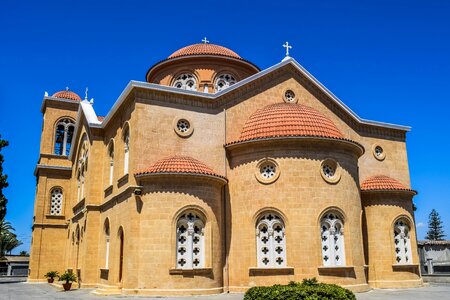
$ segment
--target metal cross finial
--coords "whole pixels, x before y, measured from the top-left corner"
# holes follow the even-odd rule
[[[286,40],[286,42],[283,46],[285,49],[286,47],[286,56],[289,56],[289,49],[292,49],[292,47]]]
[[[70,87],[66,86],[66,91],[69,91],[69,88]]]
[[[85,100],[88,100],[88,87],[86,87],[85,92]]]
[[[209,39],[208,41],[206,37],[205,36],[202,40],[202,41],[204,44],[208,44],[209,43]]]

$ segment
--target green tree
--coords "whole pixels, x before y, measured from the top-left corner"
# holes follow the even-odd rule
[[[23,250],[21,251],[20,251],[19,255],[22,256],[29,256],[29,253],[27,251]]]
[[[22,245],[22,241],[17,240],[17,236],[13,232],[15,229],[11,226],[10,222],[8,222],[3,219],[1,220],[0,221],[0,257],[4,257],[5,254],[10,253],[14,249],[19,246]]]
[[[427,235],[425,238],[428,240],[443,240],[443,239],[446,235],[444,234],[442,222],[439,213],[434,209],[433,208],[429,216],[428,225],[428,230]]]
[[[0,136],[0,220],[4,219],[6,215],[6,208],[7,200],[3,194],[3,188],[9,187],[8,186],[7,179],[7,175],[3,174],[3,165],[4,159],[2,154],[1,153],[2,148],[8,146],[8,141],[1,139],[1,134]]]

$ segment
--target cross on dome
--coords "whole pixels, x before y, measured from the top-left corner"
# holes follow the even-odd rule
[[[204,44],[208,44],[210,41],[206,39],[208,38],[204,37],[202,40],[202,41]]]
[[[285,44],[281,45],[285,48],[286,48],[286,56],[289,56],[289,49],[292,49],[292,47],[286,40]]]

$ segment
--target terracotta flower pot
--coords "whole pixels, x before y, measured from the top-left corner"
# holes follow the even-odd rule
[[[72,283],[68,282],[70,283],[64,283],[62,284],[65,291],[67,291],[71,289],[71,287]]]
[[[54,282],[54,278],[48,278],[47,280],[49,284],[50,282],[50,284]]]

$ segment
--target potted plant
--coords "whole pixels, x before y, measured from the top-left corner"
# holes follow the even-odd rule
[[[52,283],[54,282],[54,278],[59,276],[57,271],[50,271],[48,272],[43,276],[47,278],[48,282],[48,283]]]
[[[70,272],[66,271],[65,273],[58,277],[60,281],[64,281],[66,282],[62,284],[65,291],[67,291],[71,289],[72,282],[76,282],[77,280],[77,279],[76,275],[72,272]]]

